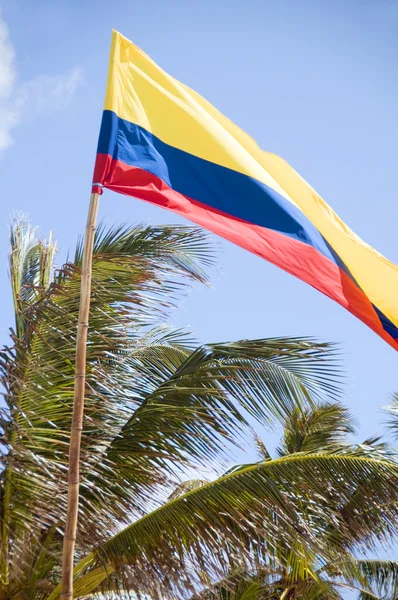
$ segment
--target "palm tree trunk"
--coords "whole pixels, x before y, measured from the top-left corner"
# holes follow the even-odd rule
[[[86,379],[86,349],[90,303],[93,249],[99,200],[99,193],[91,193],[85,236],[81,275],[81,286],[76,349],[75,384],[72,423],[70,440],[69,455],[67,514],[64,536],[62,570],[62,585],[61,598],[68,599],[73,598],[73,574],[74,552],[76,537],[79,497],[79,472],[80,450],[83,421],[85,387]]]

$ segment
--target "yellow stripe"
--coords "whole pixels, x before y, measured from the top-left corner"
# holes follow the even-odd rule
[[[373,304],[383,312],[394,324],[398,327],[398,266],[388,260],[354,233],[304,179],[283,159],[267,152],[264,164],[275,179],[283,183],[284,189],[296,202],[301,209],[322,234],[344,262],[357,282]]]
[[[237,171],[261,181],[298,206],[313,223],[345,263],[367,296],[394,324],[398,326],[398,267],[390,262],[365,243],[348,228],[314,190],[281,158],[261,150],[252,138],[224,116],[201,96],[166,73],[159,67],[141,50],[120,34],[113,31],[112,43],[105,109],[113,111],[120,117],[146,129],[168,144],[204,159]]]
[[[158,137],[165,143],[204,159],[253,177],[272,187],[286,197],[286,194],[257,161],[255,157],[245,148],[244,139],[255,146],[252,139],[227,119],[201,96],[166,73],[141,50],[120,34],[114,30],[113,34],[108,82],[104,109],[113,111],[120,117],[144,128]]]

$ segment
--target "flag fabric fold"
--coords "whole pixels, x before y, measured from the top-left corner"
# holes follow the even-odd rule
[[[273,154],[262,151],[252,139],[198,94],[166,73],[130,41],[113,31],[107,89],[93,180],[95,184],[169,209],[265,259],[309,284],[340,304],[365,323],[392,346],[398,350],[398,268],[353,233],[313,189],[284,160]]]

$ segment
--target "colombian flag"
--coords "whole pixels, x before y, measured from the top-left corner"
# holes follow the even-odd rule
[[[344,307],[365,323],[392,346],[398,350],[398,268],[353,233],[315,191],[280,157],[261,150],[252,139],[198,94],[166,73],[141,50],[120,34],[113,31],[107,89],[94,174],[94,191],[104,187],[169,209],[261,257],[306,282]]]

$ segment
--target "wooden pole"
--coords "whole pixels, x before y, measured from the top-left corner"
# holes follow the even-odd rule
[[[63,549],[61,598],[69,600],[73,597],[73,581],[74,553],[78,515],[79,495],[79,468],[81,439],[83,424],[84,401],[86,378],[86,348],[88,329],[91,289],[92,264],[93,248],[100,194],[92,192],[91,196],[85,234],[81,274],[81,286],[76,347],[75,379],[72,424],[71,429],[69,455],[67,513],[64,536]]]

